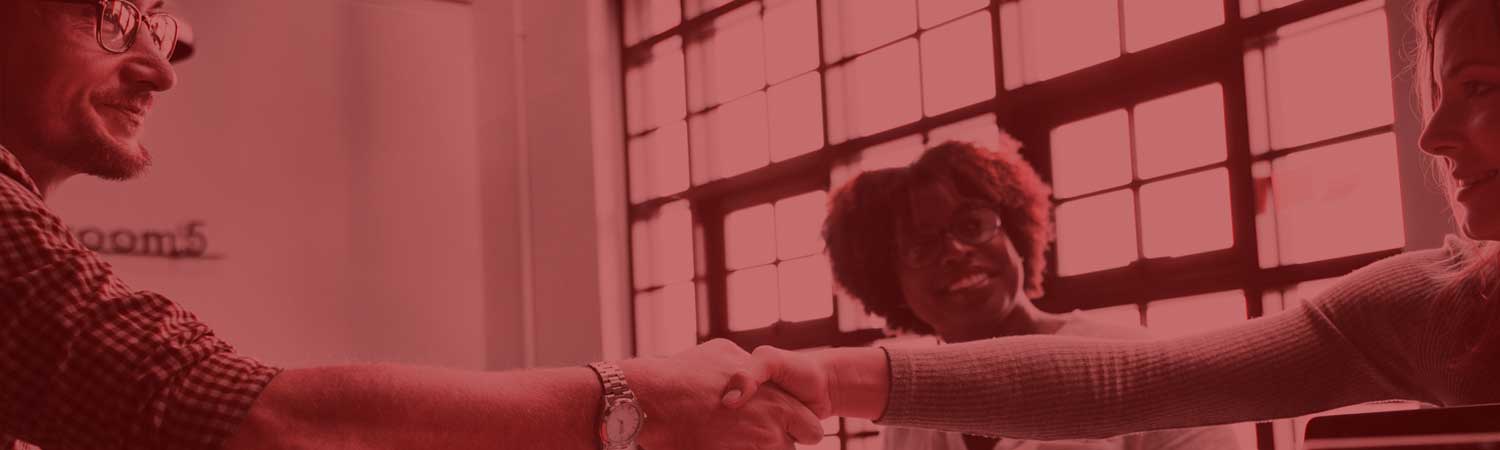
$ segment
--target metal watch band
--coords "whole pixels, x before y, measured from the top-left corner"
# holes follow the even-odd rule
[[[636,397],[634,393],[629,387],[625,379],[624,372],[615,364],[608,362],[595,362],[588,365],[596,374],[600,380],[603,388],[603,401],[604,405],[603,412],[608,412],[609,408],[622,400],[636,401]],[[603,450],[629,450],[635,447],[634,442],[614,443],[603,440]]]
[[[588,364],[599,377],[602,383],[605,402],[607,404],[612,404],[614,399],[621,398],[635,399],[635,395],[629,388],[626,382],[623,371],[615,364],[607,362],[596,362]]]

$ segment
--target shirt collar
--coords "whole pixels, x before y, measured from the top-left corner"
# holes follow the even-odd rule
[[[40,198],[41,194],[39,189],[35,182],[29,175],[14,154],[4,147],[0,145],[0,175],[8,177],[23,185]]]

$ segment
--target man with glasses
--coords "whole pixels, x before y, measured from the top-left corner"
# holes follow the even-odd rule
[[[11,436],[48,450],[116,449],[435,448],[626,449],[638,441],[653,450],[739,448],[791,449],[794,440],[809,444],[822,438],[821,425],[808,409],[778,389],[756,395],[748,411],[734,411],[719,405],[726,381],[749,365],[748,354],[727,341],[714,341],[674,357],[591,364],[587,367],[484,373],[392,366],[352,366],[281,370],[237,354],[192,315],[158,294],[132,289],[112,274],[111,267],[77,241],[43,202],[63,182],[78,173],[119,180],[133,178],[149,165],[151,156],[140,138],[155,97],[177,83],[171,63],[188,54],[177,42],[187,29],[156,0],[0,0],[0,448],[12,447]]]
[[[1098,323],[1075,314],[1050,314],[1035,307],[1029,299],[1041,296],[1046,251],[1052,239],[1050,190],[1018,153],[1018,143],[996,153],[961,142],[947,142],[928,150],[910,166],[863,173],[836,191],[823,229],[835,281],[872,313],[884,318],[891,329],[912,334],[939,336],[943,342],[955,343],[1012,335],[1051,334],[1110,339],[1141,338],[1141,330]],[[884,432],[886,450],[1066,450],[1231,449],[1239,447],[1231,430],[1222,427],[1145,433],[1103,440],[1056,442],[1023,441],[925,430],[889,428]]]

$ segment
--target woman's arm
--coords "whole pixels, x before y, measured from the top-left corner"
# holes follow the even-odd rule
[[[837,349],[807,354],[776,350],[757,350],[756,356],[765,361],[765,372],[750,377],[773,382],[812,405],[815,412],[876,419],[884,424],[1039,440],[1101,438],[1148,430],[1203,426],[1298,415],[1354,403],[1386,398],[1394,389],[1379,379],[1338,334],[1325,324],[1318,324],[1313,311],[1304,309],[1217,332],[1173,340],[1149,341],[1110,341],[1058,336],[1022,336],[924,348]]]
[[[838,349],[812,353],[756,350],[764,366],[738,382],[741,390],[761,381],[775,382],[809,404],[815,412],[878,419],[884,424],[1043,440],[1108,437],[1133,432],[1212,425],[1295,416],[1361,402],[1398,398],[1444,404],[1446,385],[1462,383],[1447,371],[1463,336],[1435,331],[1450,328],[1472,302],[1438,297],[1437,272],[1443,258],[1439,252],[1420,252],[1394,257],[1350,275],[1307,306],[1213,332],[1169,340],[1143,341],[1109,341],[1057,336],[1022,336],[925,348]]]

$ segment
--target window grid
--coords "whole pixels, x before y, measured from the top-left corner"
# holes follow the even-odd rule
[[[1306,263],[1262,268],[1258,261],[1253,165],[1393,131],[1391,123],[1299,145],[1257,151],[1255,123],[1268,117],[1249,96],[1267,94],[1263,86],[1258,93],[1246,81],[1247,52],[1280,28],[1357,4],[1363,0],[1276,0],[1276,7],[1262,7],[1259,0],[1224,0],[1224,22],[1209,29],[1150,48],[1127,50],[1124,0],[1119,0],[1120,56],[1070,73],[1035,81],[1020,79],[1024,72],[1006,64],[1025,45],[1004,39],[1021,36],[1020,30],[1005,28],[1001,8],[1013,8],[1023,0],[991,0],[985,8],[948,16],[938,24],[918,23],[914,32],[846,56],[830,58],[825,43],[828,0],[815,0],[819,60],[816,70],[769,80],[757,93],[814,73],[820,82],[823,143],[819,148],[769,163],[740,174],[698,182],[675,194],[632,196],[631,221],[649,217],[669,202],[686,201],[691,204],[699,338],[726,337],[745,346],[772,344],[790,348],[867,344],[886,337],[879,329],[839,331],[843,302],[836,304],[834,317],[807,323],[774,325],[765,329],[731,333],[727,331],[723,217],[730,210],[830,188],[830,174],[868,149],[915,136],[924,144],[934,130],[985,116],[1027,144],[1022,154],[1050,181],[1052,175],[1047,130],[1071,120],[1216,82],[1223,88],[1228,156],[1225,160],[1139,179],[1136,175],[1134,113],[1130,114],[1132,182],[1059,200],[1059,204],[1126,188],[1137,200],[1142,185],[1210,170],[1228,171],[1234,244],[1231,248],[1177,258],[1144,259],[1123,268],[1066,277],[1048,276],[1049,295],[1040,302],[1042,308],[1057,310],[1134,305],[1143,320],[1153,301],[1235,290],[1243,292],[1247,317],[1260,317],[1268,301],[1301,282],[1336,277],[1400,250],[1388,249]],[[980,13],[991,16],[994,97],[938,114],[919,113],[916,120],[845,140],[831,139],[829,75],[865,56],[911,39],[920,42],[925,33]],[[711,25],[714,19],[748,6],[764,13],[763,0],[731,0],[657,33],[624,46],[625,68],[640,66],[657,43],[692,34]],[[845,422],[836,434],[840,449],[866,448],[875,431],[850,432]],[[1260,448],[1276,449],[1270,423],[1257,425]],[[627,140],[650,134],[653,130],[625,130]],[[1143,255],[1140,220],[1136,220],[1137,254]],[[662,286],[637,287],[635,293],[644,294],[662,290]],[[1195,67],[1188,71],[1163,71],[1160,66]],[[685,81],[694,76],[690,63],[683,68]],[[1057,268],[1055,250],[1048,256]]]

